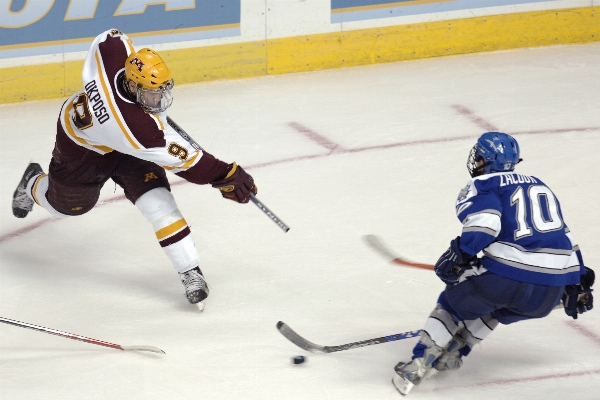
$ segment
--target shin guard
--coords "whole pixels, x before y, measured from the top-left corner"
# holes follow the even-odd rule
[[[190,229],[178,208],[174,198],[170,191],[162,187],[151,190],[140,197],[135,204],[136,206],[153,226],[158,241],[177,272],[182,273],[186,272],[199,265],[199,259],[193,238]]]

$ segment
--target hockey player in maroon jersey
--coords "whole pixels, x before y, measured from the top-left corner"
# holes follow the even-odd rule
[[[207,152],[196,149],[168,125],[166,110],[172,103],[173,74],[159,55],[147,47],[136,52],[129,38],[118,30],[111,29],[96,37],[87,55],[82,74],[84,89],[71,96],[63,105],[58,119],[56,139],[48,174],[44,174],[39,164],[30,163],[13,195],[13,214],[20,219],[26,217],[36,203],[60,218],[81,215],[91,210],[97,202],[102,187],[109,178],[123,188],[125,195],[141,212],[152,225],[160,245],[178,273],[185,287],[187,299],[202,311],[209,289],[199,266],[199,259],[190,230],[171,193],[165,169],[195,184],[210,184],[221,191],[224,198],[247,204],[251,192],[258,193],[253,178],[235,163],[225,163]]]

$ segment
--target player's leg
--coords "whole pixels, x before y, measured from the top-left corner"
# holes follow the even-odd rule
[[[81,215],[89,211],[94,207],[98,200],[101,188],[111,174],[110,168],[100,168],[83,161],[79,157],[73,156],[66,152],[57,144],[53,152],[48,174],[44,174],[39,164],[32,163],[28,167],[14,195],[13,204],[13,213],[22,219],[32,210],[34,202],[44,208],[52,215],[59,218]]]
[[[159,244],[177,272],[185,288],[188,301],[193,304],[199,304],[199,308],[202,309],[203,301],[209,294],[209,289],[199,267],[199,258],[191,231],[178,207],[174,197],[169,190],[170,186],[163,168],[155,164],[132,157],[127,155],[118,167],[113,180],[124,188],[126,197],[135,205],[152,225]]]
[[[563,292],[562,287],[556,287],[519,282],[487,272],[482,275],[470,278],[470,284],[466,286],[451,286],[444,293],[443,306],[459,319],[459,329],[450,342],[446,347],[446,352],[435,365],[436,369],[440,371],[459,368],[462,364],[462,357],[468,355],[472,348],[490,335],[500,323],[505,325],[528,319],[546,317],[559,302]],[[489,311],[488,315],[478,316]]]
[[[413,349],[412,360],[399,362],[394,368],[396,373],[393,379],[393,384],[401,394],[408,394],[414,386],[418,385],[430,376],[437,370],[447,370],[451,366],[458,369],[462,364],[461,351],[466,355],[470,349],[465,339],[461,334],[465,324],[457,316],[455,311],[448,303],[445,298],[445,292],[441,293],[435,308],[430,314],[422,330],[419,341]],[[471,285],[466,281],[459,284],[465,286]]]
[[[462,358],[470,353],[472,348],[490,335],[494,329],[498,326],[499,321],[491,315],[486,315],[473,320],[460,321],[458,330],[453,336],[451,340],[445,347],[445,352],[435,364],[434,368],[439,371],[443,371],[457,369],[461,367],[463,363]]]
[[[419,341],[413,349],[413,355],[411,361],[401,361],[394,367],[395,373],[392,381],[397,390],[404,395],[408,394],[414,386],[418,385],[429,376],[437,360],[443,355],[445,346],[451,341],[453,336],[458,330],[458,322],[454,318],[439,302],[430,314],[420,335]]]
[[[438,299],[437,305],[428,318],[422,331],[419,342],[413,349],[413,355],[411,361],[398,363],[395,368],[396,374],[393,379],[393,383],[402,394],[408,394],[412,388],[435,372],[433,368],[443,370],[460,367],[462,363],[462,356],[467,355],[474,344],[488,336],[497,324],[490,315],[495,309],[493,304],[481,300],[478,296],[478,291],[474,288],[473,283],[479,277],[478,273],[486,273],[479,267],[474,265],[474,271],[469,272],[470,277],[457,284],[448,286]]]
[[[186,289],[186,295],[190,303],[195,304],[203,301],[208,295],[209,289],[199,268],[199,258],[190,229],[177,206],[175,199],[167,188],[159,187],[145,193],[134,202],[136,206],[153,226],[159,244],[173,265]]]

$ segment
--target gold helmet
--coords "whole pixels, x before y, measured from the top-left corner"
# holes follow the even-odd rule
[[[173,85],[172,73],[163,60],[154,50],[148,48],[144,48],[136,52],[131,54],[127,59],[125,63],[125,73],[126,79],[135,83],[137,88],[137,103],[145,110],[152,113],[161,112],[165,110],[171,105],[173,100],[171,92]]]

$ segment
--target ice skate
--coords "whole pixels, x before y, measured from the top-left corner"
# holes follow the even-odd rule
[[[427,379],[436,372],[433,368],[433,365],[437,359],[441,356],[444,350],[440,347],[433,344],[431,346],[426,348],[423,357],[415,358],[408,362],[399,362],[394,368],[396,374],[391,381],[398,391],[403,395],[408,395],[414,386],[419,385],[422,381]]]
[[[467,344],[465,339],[464,339],[457,334],[452,339],[446,348],[445,352],[439,359],[439,361],[435,364],[434,368],[438,371],[444,371],[457,369],[461,367],[463,363],[462,356],[460,350]]]
[[[40,165],[36,163],[30,163],[26,169],[21,180],[13,194],[13,199],[12,203],[13,215],[18,218],[25,218],[28,214],[33,209],[34,201],[27,195],[26,190],[29,180],[36,175],[43,174],[43,171]]]
[[[411,391],[414,386],[419,385],[421,381],[425,379],[425,376],[431,368],[425,367],[423,358],[417,358],[407,362],[400,362],[395,367],[396,375],[393,377],[392,382],[395,387],[402,395],[406,395]]]
[[[186,290],[186,297],[191,304],[196,304],[200,311],[204,311],[204,301],[208,296],[209,292],[209,288],[199,268],[197,267],[184,273],[180,273],[180,278]]]

